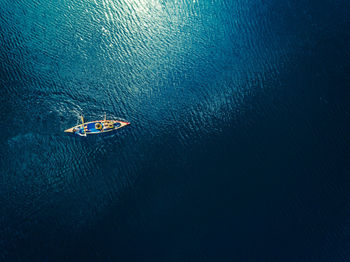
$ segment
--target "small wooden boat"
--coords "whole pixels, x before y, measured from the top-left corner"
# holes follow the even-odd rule
[[[81,136],[86,136],[92,134],[99,134],[114,131],[130,124],[131,123],[123,121],[117,120],[106,120],[106,116],[104,120],[98,120],[84,123],[84,120],[82,116],[81,118],[82,122],[83,123],[78,125],[71,128],[65,130],[64,132],[68,133],[72,133]]]

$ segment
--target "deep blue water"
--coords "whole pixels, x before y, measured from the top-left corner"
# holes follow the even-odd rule
[[[331,261],[350,261],[350,2],[345,0],[312,1],[304,0],[236,0],[193,0],[189,1],[167,0],[35,0],[0,0],[0,117],[2,124],[0,139],[0,261]],[[67,135],[63,130],[79,123],[79,115],[83,114],[86,120],[101,119],[106,111],[107,117],[127,119],[132,124],[109,136],[80,138]]]

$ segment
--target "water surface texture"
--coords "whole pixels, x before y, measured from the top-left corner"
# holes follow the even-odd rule
[[[76,0],[0,0],[0,118],[2,123],[0,142],[0,261],[300,261],[350,261],[350,76],[350,2],[345,0],[265,0]],[[82,113],[87,121],[101,119],[105,112],[109,118],[124,118],[132,123],[112,135],[82,138],[66,135],[62,131],[79,123],[79,117]]]

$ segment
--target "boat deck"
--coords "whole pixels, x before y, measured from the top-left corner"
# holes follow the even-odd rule
[[[130,124],[130,123],[122,121],[116,120],[96,120],[98,121],[93,121],[89,122],[82,124],[73,127],[69,129],[65,130],[65,132],[69,133],[73,133],[79,135],[84,135],[86,132],[86,135],[91,134],[96,134],[108,132],[119,129],[120,128]],[[97,125],[100,124],[102,128],[100,129],[96,128],[96,124]]]

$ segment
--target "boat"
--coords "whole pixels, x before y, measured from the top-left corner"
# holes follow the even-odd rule
[[[82,124],[77,125],[71,128],[64,130],[64,132],[68,133],[72,133],[76,135],[82,136],[86,136],[88,135],[105,133],[117,130],[130,124],[129,122],[117,120],[107,120],[105,115],[104,120],[100,120],[92,121],[84,123],[84,119],[82,115],[81,118]]]

